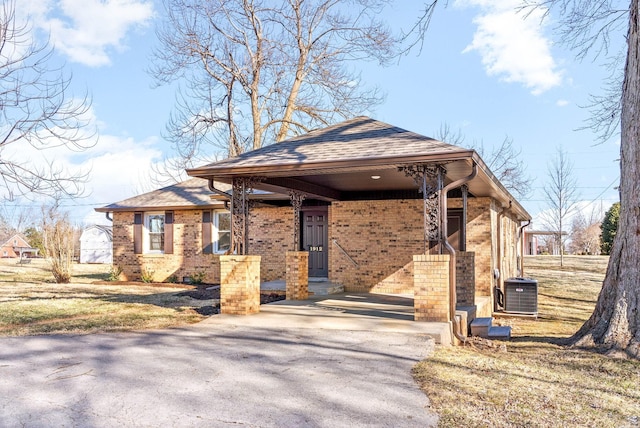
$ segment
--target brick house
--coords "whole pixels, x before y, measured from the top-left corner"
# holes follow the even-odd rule
[[[434,318],[450,318],[456,306],[492,302],[494,289],[505,278],[517,276],[521,270],[522,224],[531,217],[493,174],[475,151],[451,145],[366,117],[359,117],[232,158],[186,171],[193,179],[98,209],[102,212],[113,213],[114,264],[122,268],[124,278],[138,280],[143,271],[152,272],[158,282],[173,277],[181,280],[200,272],[206,275],[206,282],[220,283],[220,259],[224,253],[260,256],[259,273],[261,281],[284,279],[287,273],[287,252],[305,252],[308,256],[306,275],[344,285],[346,291],[412,294],[418,300],[416,280],[430,260],[446,260],[448,282],[453,283],[440,300],[448,315],[438,315]]]
[[[0,256],[3,258],[20,258],[37,257],[39,249],[32,248],[26,239],[22,234],[18,233],[11,236],[0,237]]]

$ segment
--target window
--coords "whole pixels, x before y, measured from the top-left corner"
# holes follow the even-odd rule
[[[164,252],[165,226],[165,212],[150,212],[145,214],[145,252],[152,253],[160,253]]]
[[[202,250],[203,254],[219,254],[226,253],[231,247],[231,215],[229,211],[223,210],[214,211],[208,210],[202,211]]]
[[[231,246],[231,214],[227,211],[214,211],[214,251],[217,253],[223,253],[229,250]]]

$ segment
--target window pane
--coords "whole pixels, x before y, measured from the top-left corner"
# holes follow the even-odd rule
[[[152,251],[163,251],[164,249],[164,234],[160,233],[150,233],[149,236],[149,249]]]
[[[149,227],[149,232],[152,233],[162,233],[164,230],[164,215],[151,215],[148,217]]]
[[[218,236],[217,249],[219,252],[228,251],[230,248],[230,232],[226,231],[228,232],[219,232]]]
[[[217,213],[218,222],[217,226],[219,231],[229,231],[231,228],[231,217],[230,213]]]

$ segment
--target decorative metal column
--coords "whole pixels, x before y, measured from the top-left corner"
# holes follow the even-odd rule
[[[439,242],[439,233],[441,226],[439,222],[439,208],[438,196],[443,186],[445,170],[443,166],[439,165],[413,165],[398,168],[407,176],[413,178],[423,196],[424,254],[428,254],[430,242]]]
[[[302,193],[295,190],[290,190],[289,193],[290,198],[294,211],[294,246],[293,251],[300,251],[300,212],[303,200],[304,200],[306,195]]]
[[[263,179],[259,177],[234,177],[232,182],[231,215],[232,219],[231,224],[232,246],[232,253],[239,255],[247,255],[248,247],[248,234],[249,220],[250,202],[247,195],[252,191],[254,185]]]

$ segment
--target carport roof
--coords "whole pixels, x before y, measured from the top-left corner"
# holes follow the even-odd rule
[[[194,176],[207,176],[213,173],[217,176],[228,175],[238,175],[255,172],[280,171],[292,171],[334,168],[343,165],[354,166],[386,164],[391,160],[398,162],[404,159],[413,164],[418,157],[444,155],[448,158],[469,155],[470,150],[449,144],[394,126],[367,117],[361,116],[278,143],[269,145],[234,157],[197,168],[187,170],[188,174]]]
[[[530,216],[493,174],[475,151],[448,144],[368,117],[361,116],[321,129],[224,160],[188,170],[188,175],[229,183],[236,177],[261,177],[262,181],[255,185],[256,189],[285,193],[287,189],[296,189],[326,200],[339,200],[350,192],[363,191],[387,191],[416,189],[415,181],[400,171],[398,167],[423,164],[442,165],[446,168],[446,183],[468,176],[474,163],[478,165],[478,175],[468,185],[471,193],[476,196],[489,196],[495,198],[504,206],[510,206],[521,220],[528,220]]]

